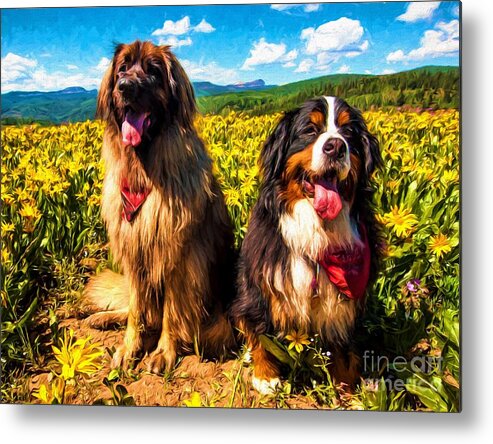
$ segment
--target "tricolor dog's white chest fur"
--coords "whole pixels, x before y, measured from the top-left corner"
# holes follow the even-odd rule
[[[357,309],[356,302],[340,295],[338,289],[328,278],[321,268],[317,273],[317,263],[323,251],[348,247],[360,242],[357,232],[352,225],[349,216],[349,205],[345,203],[339,216],[334,221],[324,221],[317,214],[309,198],[298,201],[295,205],[291,214],[283,214],[280,219],[280,230],[284,240],[290,251],[290,270],[292,294],[286,295],[286,303],[291,305],[299,315],[299,326],[306,332],[318,332],[329,341],[346,341],[356,318]],[[287,287],[277,278],[276,290],[284,294]],[[316,291],[313,283],[316,279]]]

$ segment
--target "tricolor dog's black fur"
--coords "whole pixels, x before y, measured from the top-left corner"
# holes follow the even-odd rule
[[[371,204],[373,192],[370,183],[373,170],[382,164],[378,141],[368,130],[361,113],[339,98],[322,97],[307,102],[298,109],[286,113],[264,145],[260,158],[262,180],[258,200],[252,212],[246,236],[242,245],[238,281],[239,292],[231,311],[239,330],[244,334],[252,355],[254,366],[254,385],[259,391],[268,392],[278,383],[280,374],[278,362],[263,348],[259,335],[268,334],[283,336],[293,330],[321,336],[334,353],[334,377],[340,381],[353,383],[357,376],[357,360],[346,353],[354,325],[363,305],[363,297],[347,297],[323,270],[317,273],[317,265],[323,256],[341,258],[344,253],[360,254],[366,244],[370,256],[369,275],[364,277],[363,289],[377,271],[378,230]]]

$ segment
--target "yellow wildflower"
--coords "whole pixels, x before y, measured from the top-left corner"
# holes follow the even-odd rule
[[[90,337],[83,339],[78,339],[74,341],[74,333],[71,329],[68,335],[65,329],[64,336],[61,340],[61,344],[60,348],[53,346],[52,347],[56,360],[61,364],[61,371],[60,376],[65,380],[73,379],[78,374],[91,375],[97,371],[102,367],[98,359],[104,354],[98,344],[89,344]]]
[[[288,350],[295,348],[295,349],[299,354],[303,350],[303,346],[309,344],[309,337],[307,334],[296,331],[293,330],[292,332],[285,337],[290,343],[288,346]]]
[[[41,215],[40,211],[38,209],[33,202],[24,202],[22,208],[19,212],[20,215],[25,218],[30,219],[35,219],[37,220]]]
[[[185,406],[190,407],[202,407],[202,402],[200,394],[197,392],[193,392],[188,400],[184,400],[183,403],[184,401]]]
[[[452,247],[448,238],[444,234],[440,233],[436,236],[432,237],[429,243],[429,247],[433,254],[438,258],[440,258],[447,253],[451,251]]]
[[[390,212],[385,214],[381,217],[379,219],[399,237],[405,238],[409,236],[413,232],[415,228],[418,223],[418,221],[415,215],[411,213],[411,210],[406,208],[399,208],[396,204]]]
[[[1,225],[1,229],[2,233],[9,233],[14,231],[15,229],[15,228],[14,224],[5,222],[2,222]]]

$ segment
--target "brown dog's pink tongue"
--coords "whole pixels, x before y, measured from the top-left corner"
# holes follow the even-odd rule
[[[342,209],[342,202],[336,186],[336,179],[330,181],[323,179],[321,179],[314,183],[314,207],[320,217],[324,219],[332,220],[336,218]]]
[[[133,111],[129,111],[125,116],[125,119],[122,125],[121,132],[122,130],[122,138],[123,142],[126,146],[130,145],[133,147],[140,145],[144,128],[144,124],[146,120],[148,113],[137,113]]]

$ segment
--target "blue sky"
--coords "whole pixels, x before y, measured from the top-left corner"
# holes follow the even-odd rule
[[[2,93],[14,90],[32,90],[45,91],[62,89],[69,86],[97,87],[111,57],[115,42],[130,42],[136,39],[151,40],[158,44],[171,44],[192,80],[226,84],[262,78],[268,84],[281,84],[336,73],[361,73],[384,74],[426,65],[459,65],[459,42],[458,1],[443,2],[378,2],[282,5],[248,5],[70,8],[3,9],[1,19],[2,31]]]

